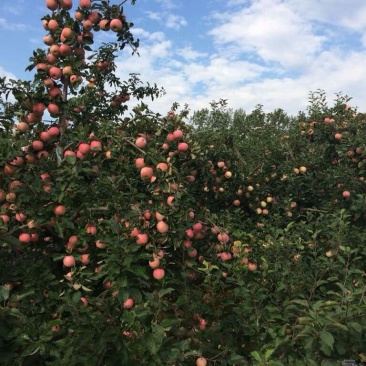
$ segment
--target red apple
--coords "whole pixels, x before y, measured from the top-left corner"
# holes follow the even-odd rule
[[[160,268],[155,268],[157,269],[154,269],[153,273],[153,277],[158,280],[162,280],[164,278],[165,274],[165,273],[164,269]]]
[[[133,307],[134,303],[134,302],[132,298],[128,298],[124,303],[123,307],[126,309],[131,309]]]
[[[112,19],[110,22],[110,29],[115,32],[119,32],[121,29],[122,31],[123,25],[120,19]]]
[[[143,167],[140,172],[140,175],[142,179],[150,179],[153,175],[153,169],[150,167]]]
[[[178,144],[178,151],[183,152],[184,152],[188,151],[189,147],[189,145],[187,143],[183,142],[182,142]]]
[[[22,243],[30,243],[31,239],[31,238],[30,234],[26,233],[21,233],[19,236],[19,241]]]
[[[90,10],[91,8],[91,0],[80,0],[79,3],[79,7],[83,10]]]
[[[46,0],[46,6],[49,10],[54,11],[56,11],[57,10],[59,5],[57,0]]]
[[[64,215],[66,212],[66,207],[63,205],[56,205],[58,206],[54,207],[54,213],[58,216]]]
[[[75,260],[74,256],[70,255],[71,256],[65,256],[63,259],[63,265],[66,267],[73,267],[75,264]]]

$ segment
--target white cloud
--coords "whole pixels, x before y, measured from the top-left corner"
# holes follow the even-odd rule
[[[2,14],[7,13],[18,16],[22,14],[26,8],[26,5],[24,4],[24,0],[13,0],[11,1],[3,1],[1,5],[0,3],[0,11]]]
[[[187,25],[187,21],[181,16],[170,13],[168,13],[164,15],[164,16],[167,28],[178,30],[182,27],[186,26]]]
[[[164,26],[170,29],[178,30],[182,27],[186,26],[187,22],[185,18],[179,15],[177,15],[171,12],[166,12],[166,11],[161,13],[149,11],[146,13],[151,20],[154,20],[159,22]]]
[[[165,34],[162,32],[155,32],[151,33],[141,28],[133,28],[132,31],[133,35],[136,37],[142,38],[147,40],[150,41],[163,41],[165,38]]]
[[[277,108],[281,108],[291,114],[296,115],[298,111],[306,109],[309,92],[319,89],[325,90],[329,100],[334,99],[335,94],[339,92],[349,95],[353,97],[351,104],[355,106],[361,106],[365,111],[366,105],[364,99],[364,90],[363,85],[366,80],[366,70],[363,66],[363,61],[366,56],[366,52],[362,53],[351,53],[346,60],[341,56],[333,52],[324,52],[312,66],[310,70],[299,77],[271,78],[262,78],[240,85],[236,85],[230,82],[226,84],[222,82],[215,84],[206,90],[206,94],[196,97],[196,100],[204,100],[208,101],[221,98],[227,98],[229,101],[229,106],[233,108],[243,108],[250,111],[258,104],[262,104],[265,111],[270,112]]]
[[[253,64],[246,61],[242,61],[238,60],[233,62],[227,59],[220,57],[212,57],[207,65],[195,63],[191,63],[185,66],[183,70],[187,76],[187,80],[194,83],[201,82],[205,83],[208,88],[220,84],[224,86],[235,87],[246,81],[258,77],[261,73],[266,71],[266,68],[259,65]]]
[[[341,91],[354,97],[354,105],[363,105],[363,85],[366,80],[366,70],[363,66],[366,52],[351,52],[345,60],[343,50],[337,47],[324,50],[320,49],[308,56],[311,62],[306,63],[305,56],[302,61],[305,65],[295,69],[295,73],[288,72],[288,67],[283,66],[282,71],[276,64],[262,62],[253,56],[246,59],[233,53],[225,54],[225,46],[218,44],[218,52],[214,54],[197,50],[191,45],[181,48],[168,38],[170,33],[151,33],[143,29],[135,29],[135,34],[144,38],[139,50],[141,57],[123,56],[119,64],[119,76],[126,78],[127,73],[141,73],[141,80],[163,86],[168,94],[152,102],[146,101],[154,111],[166,114],[173,102],[178,102],[182,105],[188,103],[192,111],[208,107],[210,102],[222,98],[228,99],[230,108],[243,108],[249,112],[258,104],[262,104],[267,112],[280,108],[293,115],[306,108],[309,92],[324,88],[332,100],[334,94]],[[290,45],[302,37],[302,22],[296,14],[293,19],[294,28],[288,27],[284,36]],[[283,52],[288,52],[283,62],[292,65],[301,61],[301,56],[296,55],[292,57],[300,57],[291,63],[291,51],[280,50],[279,55]],[[269,43],[270,52],[266,50],[267,44],[262,40],[263,51],[276,53],[276,48]],[[260,31],[257,39],[266,40],[264,31]],[[310,26],[305,28],[305,34],[311,38]],[[255,18],[262,18],[262,14],[256,13]],[[262,7],[265,17],[268,11]],[[134,105],[137,101],[131,101],[130,106]],[[281,3],[279,12],[288,10],[281,9]]]
[[[354,30],[365,30],[366,26],[366,4],[364,0],[354,0],[346,2],[342,0],[320,0],[312,2],[299,0],[286,0],[286,2],[293,10],[298,12],[307,19],[323,22],[332,25],[342,26]]]
[[[23,9],[18,5],[14,5],[6,4],[3,9],[6,12],[16,15],[20,15],[22,13]]]
[[[11,73],[6,71],[1,65],[0,68],[0,77],[4,77],[16,80],[17,79],[15,75]]]
[[[6,79],[10,79],[17,80],[17,77],[13,74],[12,73],[7,71],[0,65],[0,77],[5,77]],[[12,93],[12,91],[8,96],[7,100],[5,96],[6,95],[0,95],[1,99],[5,101],[6,100],[9,102],[15,102],[15,99]]]
[[[157,43],[152,46],[149,51],[151,57],[158,59],[159,58],[163,58],[168,57],[170,52],[169,51],[173,42],[166,40],[165,41]]]
[[[145,13],[149,16],[147,17],[153,20],[160,21],[161,19],[161,14],[156,12],[148,11]]]
[[[251,1],[249,0],[228,0],[227,5],[229,7],[231,7],[237,5],[242,5],[247,4]]]
[[[163,32],[154,32],[149,35],[149,39],[152,41],[163,41],[165,38],[165,36]]]
[[[0,28],[3,28],[9,30],[26,30],[27,28],[28,27],[24,24],[20,23],[10,23],[4,18],[0,18]]]
[[[39,40],[41,39],[37,38],[31,38],[30,37],[29,42],[35,45],[40,48],[43,47],[44,43]]]
[[[193,50],[191,46],[187,46],[187,47],[177,51],[178,55],[179,55],[185,59],[185,60],[190,61],[195,60],[199,58],[207,58],[208,56],[208,54],[203,52],[199,52],[195,50]]]
[[[351,43],[355,44],[359,41],[361,46],[366,47],[366,3],[362,0],[353,0],[347,3],[341,0],[322,0],[312,3],[306,2],[299,0],[287,0],[289,6],[296,11],[298,11],[307,21],[318,24],[324,28],[321,29],[331,36],[332,42],[336,42],[340,39],[347,43]],[[336,31],[333,30],[335,27]]]
[[[155,0],[161,5],[163,9],[171,10],[177,8],[181,6],[181,3],[179,1],[175,0]]]
[[[134,36],[137,37],[141,37],[148,38],[150,34],[148,34],[150,33],[141,28],[132,28],[131,30]]]
[[[303,67],[314,58],[321,49],[322,44],[325,40],[324,36],[317,35],[314,31],[313,27],[298,14],[285,2],[278,0],[260,0],[252,3],[250,7],[244,7],[240,10],[236,12],[217,15],[216,19],[221,19],[222,24],[212,29],[209,33],[214,37],[214,41],[218,46],[225,47],[228,45],[234,45],[242,52],[250,53],[255,52],[264,62],[276,62],[286,68],[299,68]]]

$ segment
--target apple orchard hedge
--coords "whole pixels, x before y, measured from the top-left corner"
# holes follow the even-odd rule
[[[73,6],[70,0],[47,0],[48,15],[43,18],[46,50],[34,50],[28,70],[35,69],[33,82],[1,79],[0,212],[0,357],[2,365],[250,365],[339,365],[342,359],[366,360],[365,240],[366,197],[365,192],[366,134],[366,116],[347,105],[349,98],[338,94],[332,107],[328,107],[323,91],[311,93],[308,111],[292,118],[280,110],[264,114],[260,105],[251,113],[227,110],[226,101],[212,102],[210,109],[195,112],[187,124],[188,108],[179,111],[178,103],[164,116],[152,112],[142,101],[127,114],[129,99],[157,98],[164,92],[155,85],[143,84],[137,75],[130,75],[125,82],[116,77],[115,57],[126,46],[137,52],[139,42],[133,38],[122,4],[83,0]],[[92,46],[98,31],[108,31],[116,36],[116,41]]]

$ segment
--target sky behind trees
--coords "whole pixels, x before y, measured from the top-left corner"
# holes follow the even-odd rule
[[[351,105],[358,106],[360,111],[366,111],[365,87],[366,81],[366,2],[362,0],[314,0],[310,1],[296,0],[204,0],[137,0],[135,7],[126,2],[125,11],[127,18],[134,23],[133,34],[140,39],[140,57],[132,56],[128,47],[118,57],[118,75],[125,78],[131,73],[140,73],[143,81],[157,84],[165,88],[167,95],[148,105],[154,110],[165,114],[173,102],[188,103],[192,110],[208,107],[211,100],[228,99],[229,107],[251,110],[258,104],[262,104],[266,112],[280,107],[292,115],[306,108],[309,92],[321,89],[326,91],[329,101],[335,98],[335,93],[341,92],[353,97]],[[1,0],[0,5],[0,30],[2,50],[0,54],[0,75],[32,80],[32,75],[24,71],[34,48],[45,48],[42,41],[45,32],[39,19],[48,12],[44,0]],[[96,36],[100,41],[107,40],[112,34],[100,32]]]

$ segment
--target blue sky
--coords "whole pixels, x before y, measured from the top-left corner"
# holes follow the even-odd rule
[[[335,97],[335,93],[341,92],[353,97],[351,104],[359,107],[360,112],[366,110],[365,86],[366,80],[366,0],[360,0],[181,0],[137,0],[135,6],[125,5],[126,18],[135,23],[133,32],[140,41],[140,57],[132,56],[129,49],[124,50],[118,59],[118,75],[125,79],[129,73],[140,73],[142,80],[163,86],[167,92],[165,96],[149,104],[153,110],[165,114],[173,102],[188,104],[192,110],[208,107],[212,100],[227,99],[231,108],[243,108],[249,112],[258,104],[262,104],[267,112],[280,107],[291,115],[306,109],[309,92],[321,89],[326,90],[330,103]],[[44,0],[0,0],[0,34],[1,38],[0,75],[31,79],[31,75],[24,72],[33,48],[43,48],[42,38],[45,34],[40,19],[47,11]],[[103,41],[112,35],[98,33]],[[74,0],[75,7],[78,1]]]

